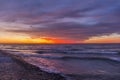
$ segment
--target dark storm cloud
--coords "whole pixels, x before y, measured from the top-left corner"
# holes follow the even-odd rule
[[[13,23],[19,22],[19,23],[28,25],[33,26],[28,29],[29,30],[24,30],[24,28],[19,29],[15,30],[6,30],[8,31],[15,32],[19,32],[29,34],[30,36],[37,37],[54,37],[72,39],[81,40],[89,38],[89,37],[102,35],[116,33],[120,33],[120,0],[0,0],[0,21],[7,22],[15,22]]]

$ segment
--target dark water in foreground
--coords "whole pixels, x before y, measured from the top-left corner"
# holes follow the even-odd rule
[[[18,53],[26,57],[24,58],[31,63],[32,63],[44,70],[50,72],[60,73],[64,74],[75,75],[95,75],[99,74],[104,75],[120,75],[120,44],[76,44],[72,45],[0,45],[0,48],[6,50],[12,51],[13,53],[18,54]]]

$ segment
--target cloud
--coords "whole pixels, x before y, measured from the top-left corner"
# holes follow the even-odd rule
[[[11,30],[13,31],[9,30],[12,32],[17,32],[29,34],[31,37],[37,37],[35,38],[42,37],[53,37],[62,39],[66,39],[79,40],[84,40],[89,38],[93,36],[97,36],[106,35],[113,33],[120,33],[120,27],[118,26],[113,26],[107,25],[103,24],[105,25],[94,26],[90,27],[91,26],[86,26],[74,23],[68,23],[64,22],[66,23],[57,23],[45,25],[47,27],[31,27],[31,29],[27,30],[19,30],[21,29],[17,30]]]
[[[6,26],[5,30],[9,32],[22,33],[28,34],[29,36],[34,37],[53,37],[63,39],[71,39],[79,41],[80,40],[84,40],[94,36],[106,35],[114,33],[120,33],[120,1],[118,0],[58,0],[60,1],[54,0],[9,0],[1,0],[0,3],[0,23],[15,23],[11,26],[10,24],[6,24]],[[1,29],[5,27],[4,26],[0,26]],[[18,28],[14,28],[14,25],[15,25]],[[24,28],[29,27],[26,29]],[[16,25],[19,24],[19,26]]]

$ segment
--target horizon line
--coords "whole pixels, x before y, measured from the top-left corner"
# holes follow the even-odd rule
[[[120,43],[38,43],[40,44],[36,43],[0,43],[0,45],[4,44],[9,45],[65,45],[65,44],[67,45],[72,44],[70,45],[75,44],[120,44]]]

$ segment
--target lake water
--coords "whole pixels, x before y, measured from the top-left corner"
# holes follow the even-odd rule
[[[68,45],[0,45],[0,48],[6,50],[7,50],[16,54],[19,53],[24,56],[25,60],[35,65],[40,67],[43,70],[50,72],[58,73],[66,75],[114,75],[119,75],[120,77],[120,44],[74,44],[70,45],[66,44]]]

